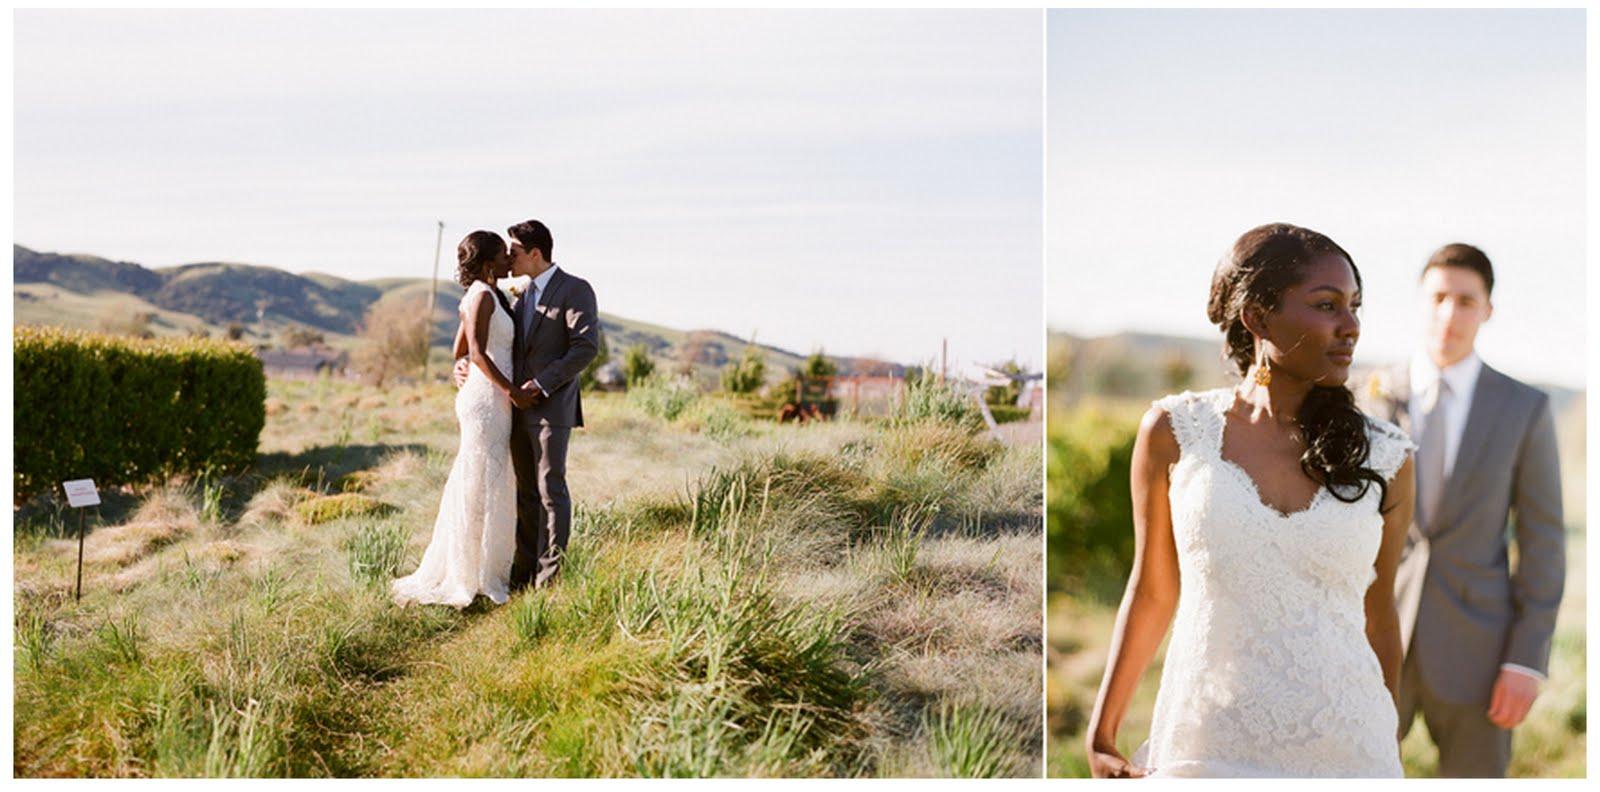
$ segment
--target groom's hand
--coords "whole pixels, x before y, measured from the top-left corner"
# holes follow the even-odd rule
[[[1528,674],[1509,669],[1502,668],[1493,686],[1490,705],[1487,714],[1489,719],[1498,727],[1509,730],[1520,724],[1526,716],[1539,692],[1539,681]]]
[[[470,363],[466,357],[457,359],[453,368],[453,379],[454,383],[458,388],[462,387],[467,379],[469,371]]]
[[[512,403],[519,409],[526,409],[534,405],[535,401],[535,393],[527,382],[521,385],[513,387],[509,394]]]

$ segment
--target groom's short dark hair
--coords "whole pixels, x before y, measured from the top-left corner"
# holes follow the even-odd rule
[[[546,261],[552,261],[553,245],[553,239],[550,231],[543,223],[537,220],[530,219],[507,228],[507,233],[518,242],[527,250],[539,250]]]
[[[1423,277],[1430,270],[1437,267],[1458,267],[1473,271],[1480,275],[1484,283],[1487,295],[1492,293],[1494,282],[1493,268],[1489,259],[1485,253],[1476,247],[1463,243],[1451,243],[1442,247],[1431,255],[1422,272]]]

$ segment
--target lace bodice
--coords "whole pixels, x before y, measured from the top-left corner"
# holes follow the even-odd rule
[[[1162,775],[1399,776],[1395,708],[1365,633],[1364,595],[1375,577],[1374,563],[1384,532],[1377,487],[1371,487],[1360,500],[1347,504],[1322,487],[1306,508],[1286,515],[1265,504],[1248,473],[1221,455],[1226,412],[1235,397],[1231,387],[1201,393],[1185,392],[1156,402],[1168,415],[1181,451],[1171,471],[1169,496],[1182,590],[1163,670],[1145,762]],[[1396,426],[1369,417],[1369,465],[1388,479],[1400,468],[1413,444]]]
[[[459,303],[459,312],[465,317],[475,295],[482,293],[493,304],[494,309],[490,318],[486,344],[484,350],[487,357],[509,379],[512,375],[512,350],[515,330],[512,318],[498,299],[489,285],[482,281],[475,281],[469,287]],[[473,388],[475,395],[485,390],[495,391],[494,395],[504,402],[504,395],[494,390],[491,380],[474,364],[470,369],[467,383],[463,386],[462,391]]]

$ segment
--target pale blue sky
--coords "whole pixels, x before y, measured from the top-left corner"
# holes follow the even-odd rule
[[[437,218],[447,223],[444,274],[448,276],[455,241],[474,227],[497,230],[530,216],[554,229],[557,262],[594,282],[604,311],[682,328],[712,327],[804,351],[814,348],[914,362],[934,357],[945,335],[957,360],[1041,359],[1043,52],[1038,11],[948,12],[17,12],[15,16],[15,241],[40,250],[90,253],[159,267],[205,260],[239,261],[359,279],[429,273]]]
[[[1585,372],[1585,27],[1583,11],[1067,11],[1049,13],[1048,76],[1047,298],[1050,326],[1091,336],[1133,329],[1215,338],[1203,312],[1211,271],[1235,237],[1253,225],[1282,219],[1326,232],[1353,254],[1365,280],[1366,307],[1358,363],[1402,358],[1419,335],[1414,284],[1430,251],[1451,240],[1478,244],[1496,264],[1495,315],[1479,336],[1484,359],[1514,376],[1579,387]]]

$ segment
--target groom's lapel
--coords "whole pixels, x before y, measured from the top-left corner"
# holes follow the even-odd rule
[[[545,308],[553,303],[554,297],[565,281],[564,271],[558,269],[553,273],[544,290],[539,291],[536,310],[529,332],[530,338],[536,333],[546,313]]]
[[[1453,464],[1446,481],[1440,504],[1439,525],[1447,525],[1454,516],[1450,507],[1462,499],[1461,489],[1473,468],[1484,456],[1483,450],[1491,429],[1505,407],[1506,390],[1503,386],[1503,376],[1484,363],[1474,387],[1472,401]]]

